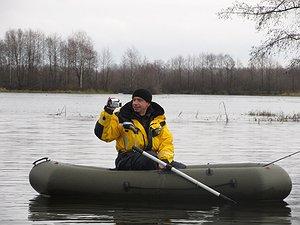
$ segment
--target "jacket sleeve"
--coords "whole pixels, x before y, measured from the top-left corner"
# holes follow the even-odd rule
[[[159,138],[159,143],[160,141],[158,152],[158,158],[162,160],[167,160],[170,164],[174,159],[174,149],[173,140],[173,136],[169,129],[167,125],[164,125],[159,136],[156,138]]]
[[[119,123],[118,117],[114,114],[110,114],[105,111],[104,111],[100,113],[100,116],[97,122],[96,123],[94,131],[95,135],[100,139],[106,142],[110,142],[117,139],[121,134],[121,126]]]

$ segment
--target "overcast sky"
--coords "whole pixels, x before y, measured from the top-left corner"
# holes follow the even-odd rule
[[[0,0],[0,34],[2,40],[7,30],[17,28],[39,30],[46,34],[56,33],[65,38],[77,31],[85,31],[91,38],[97,51],[108,47],[117,61],[127,49],[134,46],[141,54],[152,60],[160,59],[166,60],[179,55],[186,56],[190,54],[195,55],[202,53],[229,54],[235,59],[241,60],[243,64],[247,63],[251,46],[258,44],[262,35],[256,32],[254,23],[236,18],[226,21],[217,18],[216,13],[222,9],[231,5],[235,0]]]

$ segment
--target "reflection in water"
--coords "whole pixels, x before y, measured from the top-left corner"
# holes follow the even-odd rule
[[[232,224],[233,222],[236,224],[281,224],[279,225],[291,224],[291,220],[290,209],[285,202],[248,204],[236,205],[212,205],[169,203],[165,203],[111,202],[103,202],[103,200],[92,199],[64,198],[51,198],[39,196],[30,201],[29,206],[29,220],[34,221],[58,221],[78,223],[89,223],[118,224],[212,224]]]

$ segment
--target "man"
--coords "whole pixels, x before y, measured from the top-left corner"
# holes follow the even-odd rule
[[[119,112],[114,113],[115,108],[109,100],[103,111],[100,115],[99,119],[96,123],[94,132],[97,137],[103,141],[110,142],[116,139],[116,148],[118,152],[118,155],[115,161],[116,169],[121,170],[150,170],[157,169],[158,165],[150,159],[138,153],[132,151],[133,146],[140,148],[168,163],[173,163],[174,155],[173,137],[167,126],[163,108],[158,104],[152,101],[152,95],[147,89],[137,89],[132,95],[132,100],[124,105]],[[185,167],[181,163],[179,167]]]

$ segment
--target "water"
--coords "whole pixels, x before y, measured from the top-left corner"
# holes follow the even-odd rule
[[[54,160],[76,164],[109,167],[114,167],[114,161],[116,154],[113,143],[105,143],[98,140],[93,133],[94,126],[98,114],[105,103],[108,95],[52,94],[32,94],[0,93],[0,205],[0,224],[74,224],[78,223],[127,224],[209,224],[287,224],[300,224],[300,169],[299,160],[300,154],[283,160],[276,163],[287,171],[291,177],[293,184],[292,193],[280,204],[270,204],[262,203],[236,206],[222,205],[209,205],[202,202],[187,205],[147,203],[111,202],[104,202],[92,199],[87,200],[71,199],[49,199],[39,196],[31,187],[28,180],[28,175],[34,160],[46,156]],[[300,122],[277,122],[263,119],[257,120],[246,114],[250,111],[268,111],[279,114],[291,115],[300,112],[300,97],[199,96],[193,95],[158,95],[153,98],[165,108],[168,124],[173,133],[176,152],[175,160],[190,164],[249,162],[268,162],[300,150]],[[114,95],[125,102],[130,100],[130,95]],[[226,124],[225,108],[229,119]]]

